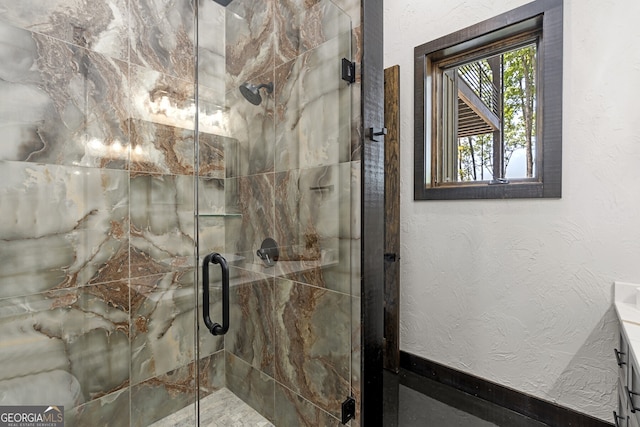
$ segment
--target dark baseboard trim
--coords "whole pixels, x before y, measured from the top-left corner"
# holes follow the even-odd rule
[[[409,353],[400,351],[400,367],[414,373],[462,391],[549,425],[561,427],[611,427],[613,424],[547,401],[454,369]]]

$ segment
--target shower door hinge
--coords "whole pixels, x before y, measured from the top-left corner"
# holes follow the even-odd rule
[[[347,423],[350,419],[355,419],[356,405],[356,400],[352,397],[348,397],[342,404],[342,419],[341,421],[343,425]]]
[[[347,58],[342,58],[342,79],[346,81],[350,84],[354,83],[356,80],[356,63],[348,60]]]

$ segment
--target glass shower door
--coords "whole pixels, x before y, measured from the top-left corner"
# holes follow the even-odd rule
[[[349,18],[329,0],[313,3],[252,0],[233,0],[226,8],[212,1],[199,2],[198,67],[198,246],[200,265],[207,254],[218,253],[225,257],[229,270],[229,331],[223,336],[211,334],[199,317],[199,413],[202,426],[212,417],[237,416],[237,410],[247,410],[242,417],[261,417],[276,425],[328,425],[337,423],[342,415],[341,404],[352,394],[351,259],[351,88],[341,75],[342,58],[351,58],[351,24]],[[221,270],[219,264],[208,264],[209,284],[198,282],[210,292],[209,311],[213,322],[223,323]],[[226,414],[215,407],[216,395],[237,403],[239,409],[226,408]]]
[[[47,2],[0,0],[0,135],[2,139],[0,158],[0,405],[3,409],[31,405],[65,415],[65,426],[149,426],[185,408],[195,423],[196,383],[196,256],[194,160],[194,100],[195,10],[193,1],[87,1],[59,0]]]

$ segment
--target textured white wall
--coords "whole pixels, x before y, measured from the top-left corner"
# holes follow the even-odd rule
[[[465,201],[413,201],[413,47],[527,3],[521,0],[385,0],[385,66],[401,65],[401,145],[401,350],[406,351],[597,417],[610,420],[614,404],[617,373],[613,355],[617,325],[611,305],[613,280],[640,282],[640,52],[639,0],[564,0],[563,198],[559,200]]]

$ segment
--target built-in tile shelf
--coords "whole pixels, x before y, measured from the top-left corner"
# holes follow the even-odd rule
[[[616,426],[640,427],[640,366],[638,362],[640,354],[640,284],[616,282],[614,286],[614,303],[620,326],[620,333],[618,346],[613,353],[619,368],[618,389],[618,407],[614,414],[614,422]]]
[[[241,218],[243,214],[225,213],[198,213],[197,216],[201,218],[213,217],[232,218]]]

